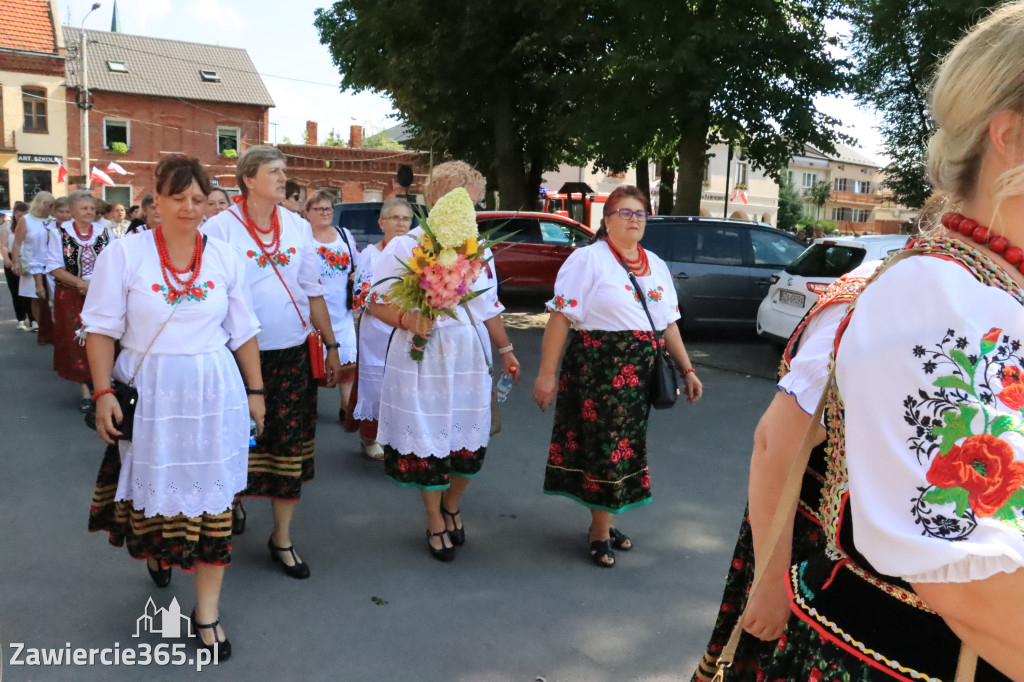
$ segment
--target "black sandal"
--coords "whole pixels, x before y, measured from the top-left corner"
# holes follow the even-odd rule
[[[172,569],[170,566],[164,567],[162,563],[158,560],[158,569],[154,570],[150,567],[147,559],[147,570],[151,578],[157,587],[164,588],[168,586],[171,581],[172,573]]]
[[[196,619],[195,614],[195,609],[190,616],[192,624],[196,627],[193,634],[198,641],[199,647],[208,651],[214,655],[214,661],[223,661],[229,658],[231,654],[231,646],[230,641],[226,638],[222,641],[217,639],[216,627],[221,624],[219,618],[211,624],[199,624]],[[214,642],[210,644],[206,644],[203,640],[200,631],[204,629],[213,629],[213,634]]]
[[[590,554],[592,562],[598,566],[606,568],[614,567],[615,563],[614,556],[611,546],[611,542],[608,538],[604,540],[594,540],[590,542]],[[610,563],[605,559],[611,559]]]
[[[442,500],[440,510],[443,516],[451,519],[453,529],[448,531],[452,544],[457,547],[464,545],[465,541],[465,533],[464,526],[454,527],[456,523],[455,517],[461,514],[459,509],[454,512],[447,511]]]
[[[452,542],[449,531],[445,530],[436,532],[432,532],[427,529],[426,534],[428,545],[432,556],[436,559],[443,562],[451,562],[455,557],[455,548],[453,542],[452,546],[445,546],[445,537],[448,537],[449,542]],[[430,542],[431,537],[436,537],[440,538],[441,548],[435,548]]]
[[[623,533],[615,528],[610,528],[609,531],[610,538],[615,549],[623,551],[629,551],[633,547],[631,539]]]
[[[240,535],[245,532],[247,515],[242,504],[241,498],[232,506],[232,535]]]
[[[272,537],[268,541],[268,546],[273,560],[280,563],[285,573],[291,577],[298,579],[305,579],[310,577],[310,570],[307,564],[300,561],[294,551],[293,545],[283,548],[275,546]],[[294,563],[291,565],[286,564],[281,557],[281,553],[290,553]]]

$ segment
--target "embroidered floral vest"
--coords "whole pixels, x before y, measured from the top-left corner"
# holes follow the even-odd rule
[[[91,250],[94,260],[110,242],[109,232],[104,229],[91,245],[83,245],[79,242],[65,230],[61,229],[60,233],[62,241],[62,250],[64,261],[64,268],[68,273],[77,277],[81,277],[82,251]]]

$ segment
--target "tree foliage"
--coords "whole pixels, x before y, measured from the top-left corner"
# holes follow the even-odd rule
[[[778,181],[779,191],[777,222],[777,228],[789,231],[794,231],[802,216],[802,202],[791,181],[784,173]]]
[[[804,190],[803,194],[816,208],[816,218],[822,218],[821,212],[826,203],[831,197],[832,190],[830,183],[823,181],[818,181],[808,188]]]
[[[991,8],[998,6],[1001,2],[970,0],[851,0],[849,12],[852,34],[851,54],[856,68],[854,83],[859,100],[877,109],[882,117],[881,131],[884,141],[884,153],[892,160],[885,170],[885,186],[891,190],[897,203],[916,208],[921,207],[932,191],[924,169],[927,143],[934,131],[934,124],[929,112],[928,89],[942,58],[962,35]]]

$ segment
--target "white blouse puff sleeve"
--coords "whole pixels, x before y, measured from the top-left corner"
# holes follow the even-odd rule
[[[586,316],[585,305],[595,284],[595,277],[599,271],[591,261],[596,251],[592,248],[581,248],[572,252],[558,271],[554,288],[554,297],[545,305],[549,311],[563,313],[574,327],[581,325]]]
[[[1003,290],[982,284],[963,265],[923,255],[896,264],[862,293],[838,349],[836,377],[845,407],[846,448],[855,545],[879,572],[913,582],[963,582],[979,580],[1024,566],[1024,369],[1024,316],[1021,303]]]

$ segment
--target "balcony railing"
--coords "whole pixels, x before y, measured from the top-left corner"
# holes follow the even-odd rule
[[[860,193],[848,191],[839,191],[833,190],[831,197],[832,203],[869,205],[873,206],[881,203],[881,197],[873,193]]]

